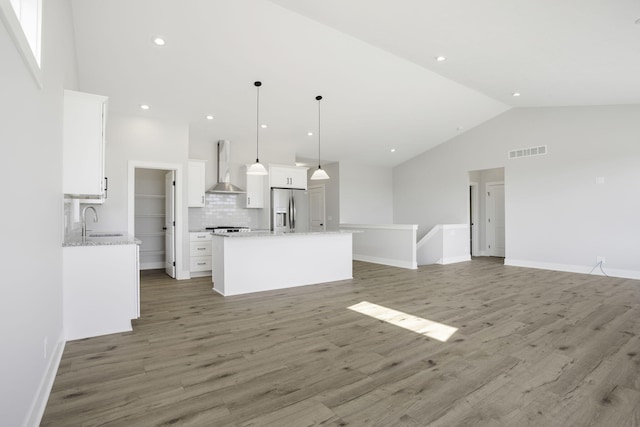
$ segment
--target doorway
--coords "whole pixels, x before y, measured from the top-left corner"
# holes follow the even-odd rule
[[[326,231],[325,210],[325,189],[324,185],[317,185],[319,186],[309,187],[308,191],[309,195],[309,210],[311,231]]]
[[[506,240],[505,191],[505,177],[504,168],[469,171],[469,192],[467,196],[469,205],[470,245],[470,251],[473,256],[486,256],[505,257],[506,251]]]
[[[140,247],[140,270],[151,269],[164,269],[169,276],[178,279],[189,279],[188,271],[183,272],[183,229],[182,188],[183,164],[175,164],[135,161],[129,161],[128,170],[128,233],[137,237],[142,243]]]
[[[135,168],[135,237],[141,241],[140,250],[140,270],[164,269],[170,277],[175,278],[175,189],[174,185],[176,172],[172,170]]]

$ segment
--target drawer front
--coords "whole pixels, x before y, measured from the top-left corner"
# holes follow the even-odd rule
[[[201,271],[207,271],[211,270],[212,261],[211,256],[205,256],[201,257],[190,257],[190,271],[194,272]]]
[[[190,241],[194,242],[199,241],[210,241],[212,236],[210,232],[190,232]]]
[[[205,241],[201,242],[191,242],[190,247],[190,256],[192,257],[197,256],[195,257],[203,256],[208,255],[206,256],[211,256],[212,252],[212,248],[211,241]]]

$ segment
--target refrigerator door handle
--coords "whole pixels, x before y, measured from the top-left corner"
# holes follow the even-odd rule
[[[290,230],[292,226],[293,217],[292,216],[292,199],[290,195],[289,200],[288,207],[288,211],[289,221],[287,225]]]
[[[292,219],[293,217],[292,227],[292,231],[295,230],[296,226],[297,214],[295,203],[295,198],[296,197],[292,196],[292,204],[293,214]]]

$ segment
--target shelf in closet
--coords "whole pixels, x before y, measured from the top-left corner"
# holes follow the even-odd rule
[[[164,255],[166,251],[162,250],[157,250],[155,251],[142,251],[141,250],[140,255],[146,255],[144,256],[150,255],[148,256],[159,255]]]
[[[159,232],[155,232],[137,233],[136,236],[137,238],[146,237],[164,237],[166,233],[163,231]]]
[[[135,196],[136,198],[153,199],[164,199],[167,197],[164,195],[146,194],[136,194]]]

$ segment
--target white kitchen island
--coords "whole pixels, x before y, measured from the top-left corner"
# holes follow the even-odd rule
[[[212,270],[213,290],[225,296],[236,295],[320,283],[352,279],[352,231],[326,231],[319,232],[284,233],[264,232],[213,234],[212,243]]]

